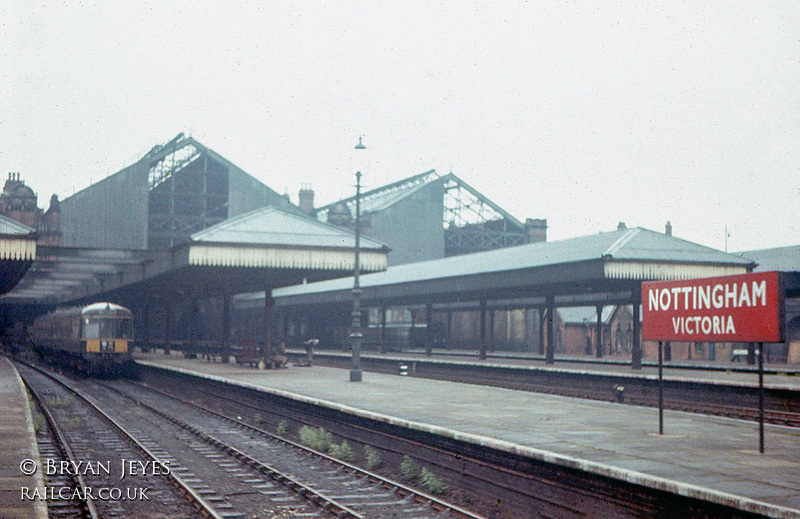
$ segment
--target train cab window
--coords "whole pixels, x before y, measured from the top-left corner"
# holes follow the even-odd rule
[[[84,339],[96,339],[100,338],[100,322],[95,319],[88,319],[84,319],[83,334]]]
[[[132,337],[132,321],[129,319],[120,319],[110,318],[100,319],[84,318],[84,339],[111,339],[115,338],[126,339]]]

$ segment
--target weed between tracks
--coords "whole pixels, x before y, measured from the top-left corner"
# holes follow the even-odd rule
[[[345,440],[340,444],[336,444],[333,440],[333,435],[321,427],[315,428],[308,426],[303,426],[299,431],[300,440],[302,444],[315,450],[319,451],[346,462],[352,462],[355,457],[352,447]]]
[[[481,498],[467,489],[447,485],[442,478],[429,469],[422,470],[418,462],[409,457],[416,466],[418,472],[408,480],[402,474],[400,466],[402,462],[401,456],[396,452],[391,450],[387,451],[361,443],[349,444],[343,439],[338,445],[334,440],[335,436],[323,428],[303,425],[288,417],[259,413],[247,413],[245,420],[257,427],[274,430],[278,436],[303,444],[337,458],[337,451],[328,452],[329,445],[337,445],[339,456],[343,451],[348,458],[352,454],[354,459],[342,460],[365,468],[391,480],[405,480],[407,485],[434,494],[440,495],[448,501],[456,505],[486,516],[491,516],[495,504],[483,502]],[[231,415],[230,403],[207,398],[209,396],[194,393],[198,402],[212,408],[217,408],[221,413]],[[313,442],[316,447],[305,442]],[[347,444],[343,449],[341,444]]]
[[[299,431],[300,442],[308,447],[346,462],[354,462],[355,454],[348,442],[343,440],[341,444],[335,444],[333,434],[320,427],[302,426]],[[441,478],[426,468],[421,466],[409,455],[405,455],[400,464],[400,471],[404,479],[408,481],[416,481],[431,493],[440,495],[447,493],[448,488]],[[382,460],[378,450],[370,446],[365,446],[364,451],[365,466],[372,469],[382,464]],[[288,430],[288,425],[281,423],[278,427]]]

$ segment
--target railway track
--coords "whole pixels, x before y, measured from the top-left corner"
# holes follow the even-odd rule
[[[145,384],[195,403],[270,431],[281,429],[282,422],[289,422],[291,430],[308,427],[323,428],[333,434],[337,441],[347,440],[357,453],[372,448],[379,451],[385,462],[379,472],[399,480],[409,454],[415,463],[440,476],[450,489],[446,499],[456,500],[463,507],[493,518],[554,517],[752,517],[756,515],[733,509],[726,503],[706,501],[701,497],[680,495],[615,477],[606,477],[604,469],[597,472],[576,466],[570,460],[554,463],[550,458],[487,445],[477,438],[471,440],[423,426],[404,425],[380,418],[367,416],[355,410],[343,409],[220,379],[210,379],[151,366],[142,369]],[[358,456],[354,463],[364,464],[367,458]],[[421,484],[416,478],[411,484]]]
[[[264,430],[153,388],[127,383],[101,385],[193,434],[210,447],[249,468],[290,489],[315,503],[329,515],[342,518],[353,517],[455,518],[476,519],[481,517],[408,487],[283,438]]]
[[[71,465],[79,461],[69,445],[63,431],[56,421],[50,407],[41,396],[28,385],[28,390],[33,397],[36,411],[46,422],[36,429],[36,436],[40,459],[52,460],[59,468],[63,462]],[[72,493],[66,499],[58,500],[48,500],[48,518],[67,518],[98,519],[99,515],[92,500],[85,499],[85,495]],[[46,487],[57,488],[86,488],[87,486],[82,474],[62,473],[43,477]]]
[[[81,399],[77,394],[67,395],[67,387],[81,394],[92,395],[91,399],[119,429],[126,430],[151,455],[154,462],[169,469],[169,473],[181,481],[209,510],[208,514],[184,515],[188,517],[304,517],[377,518],[387,517],[476,519],[481,517],[417,491],[275,436],[265,431],[144,387],[122,382],[105,383],[60,379],[58,399]],[[52,395],[56,382],[46,380],[44,374],[20,369],[26,379],[34,379],[32,385],[49,383],[51,388],[43,389]],[[120,510],[120,503],[104,503],[100,516],[133,516],[130,510]],[[85,430],[90,437],[107,438],[102,426]],[[97,455],[82,450],[72,459],[91,460]],[[183,517],[169,508],[160,507],[170,517]],[[73,420],[71,415],[54,416],[54,421]],[[153,509],[141,517],[157,517]],[[118,459],[131,460],[133,455],[126,453]]]
[[[46,487],[40,490],[48,503],[48,513],[53,517],[153,517],[222,519],[201,496],[197,494],[177,475],[166,470],[152,471],[131,477],[123,477],[126,471],[123,464],[139,467],[168,467],[169,462],[159,458],[106,413],[62,380],[38,370],[17,364],[17,369],[28,387],[57,427],[55,453],[45,443],[39,468],[47,478]],[[61,508],[66,515],[58,514]]]

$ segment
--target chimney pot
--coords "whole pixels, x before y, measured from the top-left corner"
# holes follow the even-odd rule
[[[313,216],[315,214],[314,201],[314,192],[310,184],[303,184],[299,192],[299,200],[298,205],[301,210],[308,214]]]

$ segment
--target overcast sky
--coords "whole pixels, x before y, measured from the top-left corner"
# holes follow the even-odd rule
[[[186,132],[294,202],[301,184],[311,183],[320,205],[354,193],[350,156],[360,134],[370,150],[371,167],[363,182],[370,188],[433,169],[454,173],[518,218],[548,218],[550,241],[615,229],[619,221],[660,231],[671,220],[676,236],[724,250],[726,225],[730,251],[800,244],[800,9],[797,2],[503,2],[226,2],[31,2],[12,0],[0,4],[0,175],[18,171],[45,207],[54,192],[62,199],[137,160],[153,146]]]

